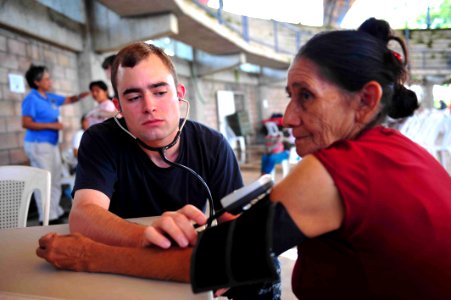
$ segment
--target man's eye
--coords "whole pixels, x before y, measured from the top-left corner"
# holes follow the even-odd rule
[[[140,99],[141,96],[132,96],[134,97],[129,97],[127,100],[127,101],[132,102],[137,100]]]
[[[168,92],[166,91],[156,91],[158,92],[153,93],[158,96],[162,96],[166,94]]]

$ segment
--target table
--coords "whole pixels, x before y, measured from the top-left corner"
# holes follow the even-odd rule
[[[115,299],[144,299],[148,300],[169,299],[184,299],[189,300],[212,299],[212,293],[193,294],[189,284],[160,281],[113,274],[77,272],[58,270],[44,260],[36,256],[35,252],[38,245],[38,239],[43,235],[49,232],[56,232],[60,234],[69,234],[68,224],[63,225],[41,226],[23,228],[5,229],[0,229],[0,299]],[[141,218],[132,220],[139,223],[150,220],[149,218]]]

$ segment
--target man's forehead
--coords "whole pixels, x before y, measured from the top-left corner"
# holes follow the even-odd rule
[[[119,76],[125,73],[130,73],[136,70],[142,70],[143,68],[150,74],[154,73],[156,74],[160,74],[163,76],[169,75],[173,77],[170,70],[157,55],[152,54],[147,57],[143,59],[132,67],[123,66],[121,63],[118,67],[118,76]]]

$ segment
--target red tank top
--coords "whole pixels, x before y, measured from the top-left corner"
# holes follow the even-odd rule
[[[345,209],[344,220],[339,230],[306,241],[298,247],[299,255],[293,274],[292,282],[294,294],[303,299],[451,299],[451,179],[449,175],[433,157],[424,149],[394,130],[381,127],[377,127],[366,132],[355,140],[337,142],[328,148],[314,153],[315,157],[323,164],[333,179],[340,193]]]

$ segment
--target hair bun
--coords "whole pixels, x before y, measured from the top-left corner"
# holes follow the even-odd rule
[[[358,29],[358,31],[365,32],[381,40],[386,44],[387,44],[391,35],[391,31],[389,23],[383,20],[379,20],[374,18],[370,18],[363,22]]]
[[[414,112],[419,106],[418,100],[416,94],[411,90],[406,88],[402,85],[397,85],[394,92],[391,105],[388,111],[388,116],[395,119],[407,117],[412,116]]]

